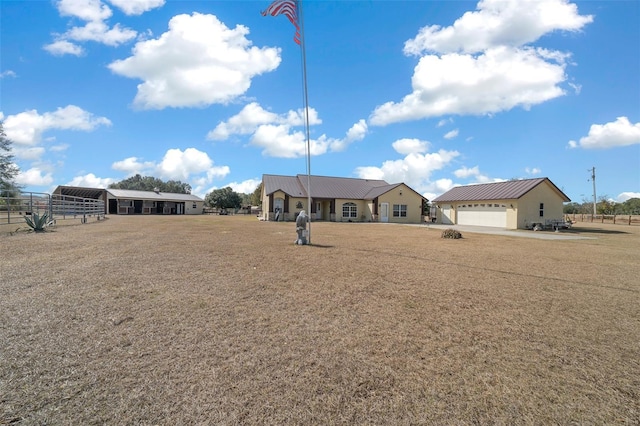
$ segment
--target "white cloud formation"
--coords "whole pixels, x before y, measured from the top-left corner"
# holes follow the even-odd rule
[[[593,21],[593,16],[580,16],[576,5],[564,0],[482,0],[477,5],[476,11],[466,13],[451,26],[445,28],[435,25],[422,28],[414,39],[409,40],[405,43],[404,52],[408,55],[419,55],[425,52],[451,53],[452,52],[477,53],[496,46],[521,46],[535,41],[545,34],[559,30],[572,32],[581,30],[585,25]]]
[[[393,149],[400,154],[406,155],[416,153],[422,153],[426,152],[429,148],[429,141],[424,141],[417,139],[413,139],[405,138],[395,141],[392,145]]]
[[[43,48],[51,54],[55,56],[60,56],[67,55],[82,56],[85,52],[83,48],[78,45],[63,39],[60,39],[44,46]]]
[[[454,175],[458,178],[467,178],[471,176],[476,176],[480,175],[479,168],[479,166],[476,166],[472,168],[462,167],[462,168],[455,171],[454,170]]]
[[[0,78],[5,78],[10,77],[14,78],[18,75],[13,71],[11,70],[7,70],[0,73]]]
[[[122,10],[125,14],[130,15],[139,15],[150,10],[161,7],[165,4],[165,0],[108,0],[112,5]]]
[[[622,192],[617,196],[616,201],[619,202],[623,202],[628,200],[632,198],[640,198],[640,192]]]
[[[54,34],[54,41],[42,47],[50,53],[56,56],[71,55],[80,56],[85,53],[83,47],[73,42],[81,42],[92,41],[111,46],[117,46],[137,38],[137,32],[131,29],[123,27],[118,23],[111,27],[107,24],[107,20],[113,15],[112,10],[100,0],[57,0],[56,5],[61,16],[79,19],[86,22],[83,26],[74,26],[62,34]],[[128,0],[132,9],[141,2],[138,0]],[[147,3],[143,0],[142,3]]]
[[[458,136],[459,132],[459,129],[455,129],[446,133],[444,136],[445,139],[452,139]]]
[[[447,119],[443,119],[439,120],[436,126],[437,128],[442,127],[448,124],[453,123],[453,118],[449,118]]]
[[[598,124],[591,125],[588,135],[584,137],[580,138],[579,142],[571,140],[568,145],[570,148],[603,149],[640,144],[640,122],[632,124],[626,116],[617,117],[616,121],[607,123],[602,125]]]
[[[528,175],[539,175],[541,172],[542,171],[538,168],[535,167],[531,168],[527,167],[526,166],[525,171]]]
[[[220,123],[206,135],[209,140],[225,140],[234,135],[250,135],[250,144],[263,149],[263,154],[270,157],[291,158],[306,156],[306,137],[304,131],[293,129],[297,127],[303,127],[305,118],[304,110],[295,111],[291,110],[284,114],[277,114],[266,110],[254,102],[247,105],[237,114],[226,121]],[[331,138],[324,135],[309,141],[311,155],[321,155],[327,152],[338,152],[343,151],[352,143],[362,140],[368,132],[368,126],[365,120],[361,119],[348,130],[344,138]],[[309,126],[317,125],[322,123],[315,109],[309,107]]]
[[[445,28],[435,25],[422,28],[416,37],[405,43],[404,54],[421,56],[412,76],[412,91],[399,102],[388,102],[375,108],[370,117],[370,124],[379,125],[451,114],[464,115],[492,114],[518,107],[526,108],[565,95],[565,90],[559,86],[566,81],[565,68],[570,54],[528,45],[544,35],[556,31],[579,31],[594,18],[578,14],[577,7],[566,0],[483,0],[478,3],[476,12],[467,12],[452,25]],[[447,123],[441,120],[437,126]]]
[[[455,158],[459,156],[459,152],[455,151],[447,151],[442,149],[437,152],[431,153],[421,153],[415,152],[407,155],[401,159],[385,161],[380,167],[373,166],[357,167],[355,173],[359,178],[368,179],[383,179],[390,183],[404,182],[415,190],[422,193],[433,187],[429,177],[435,171],[440,170],[451,163]]]
[[[565,92],[558,85],[565,80],[565,63],[549,63],[540,55],[540,50],[531,48],[517,49],[502,47],[495,47],[476,57],[454,53],[440,56],[430,55],[422,57],[415,69],[412,81],[413,92],[398,103],[388,102],[376,108],[369,119],[373,125],[386,125],[391,123],[433,117],[450,114],[467,115],[491,114],[511,109],[518,106],[527,109],[531,106],[562,96]]]
[[[249,89],[253,77],[276,69],[281,61],[279,48],[260,48],[253,46],[246,37],[249,31],[245,26],[237,25],[234,29],[230,29],[213,15],[194,13],[174,16],[169,23],[169,30],[156,39],[141,41],[137,43],[133,50],[133,55],[126,59],[113,62],[108,66],[114,73],[130,78],[142,79],[133,103],[138,107],[148,109],[162,109],[168,107],[201,107],[216,103],[227,104],[242,95]]]
[[[16,159],[25,160],[35,161],[40,159],[45,152],[45,148],[43,147],[19,146],[15,145],[12,150],[14,155]]]
[[[82,176],[76,176],[65,185],[72,186],[80,187],[103,188],[107,188],[111,184],[116,182],[116,180],[112,178],[102,178],[98,177],[92,173],[87,174]]]
[[[112,169],[124,172],[129,176],[133,176],[136,174],[144,174],[155,167],[155,162],[142,162],[136,157],[130,157],[123,160],[115,162],[111,165]]]
[[[162,160],[158,165],[156,170],[162,177],[171,179],[182,180],[187,180],[191,174],[195,174],[208,171],[213,166],[213,162],[209,157],[207,153],[198,150],[194,148],[188,148],[183,151],[179,149],[169,149]]]
[[[40,143],[44,132],[54,129],[65,130],[72,130],[91,131],[100,126],[111,126],[111,121],[104,117],[97,117],[81,108],[74,105],[69,105],[52,112],[46,112],[41,115],[35,110],[30,110],[14,115],[7,116],[4,122],[4,128],[8,138],[12,140],[16,145],[27,145],[31,146]]]
[[[34,167],[28,170],[24,171],[20,171],[16,177],[16,181],[19,185],[32,186],[47,186],[52,184],[53,180],[52,174],[48,172],[44,172],[40,168]]]

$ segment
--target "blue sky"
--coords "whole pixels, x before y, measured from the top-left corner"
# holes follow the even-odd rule
[[[317,175],[384,179],[391,183],[404,182],[430,199],[457,185],[547,176],[575,202],[592,199],[591,168],[595,166],[597,193],[618,201],[640,196],[640,1],[489,0],[479,1],[307,1],[302,2],[310,119],[311,173]],[[252,193],[264,174],[306,174],[301,48],[293,40],[295,29],[285,16],[260,16],[270,1],[77,0],[5,1],[0,2],[0,115],[21,172],[17,181],[30,191],[50,192],[58,185],[103,187],[137,173],[191,183],[195,195],[203,196],[214,189],[230,186],[237,192]]]

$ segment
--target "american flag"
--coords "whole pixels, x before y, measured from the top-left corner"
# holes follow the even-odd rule
[[[297,4],[297,0],[274,0],[267,9],[261,12],[262,16],[266,16],[269,15],[274,16],[281,15],[285,15],[294,26],[296,28],[296,32],[294,38],[294,43],[300,44],[300,28],[298,22]]]

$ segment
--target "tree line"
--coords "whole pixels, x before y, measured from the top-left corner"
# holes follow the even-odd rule
[[[603,195],[596,203],[596,214],[601,215],[640,215],[640,198],[632,198],[620,203],[611,200],[607,195]],[[593,214],[593,202],[583,201],[582,203],[572,202],[564,205],[563,212],[566,214]]]

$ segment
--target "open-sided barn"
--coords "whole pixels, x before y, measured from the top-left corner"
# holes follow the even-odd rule
[[[563,203],[571,201],[558,187],[546,178],[541,178],[517,180],[455,187],[433,200],[437,213],[437,223],[498,227],[509,229],[526,229],[537,223],[545,224],[551,221],[561,221],[563,217]]]
[[[168,193],[157,191],[146,191],[115,189],[90,188],[66,186],[58,186],[53,194],[95,199],[102,199],[105,203],[105,214],[202,214],[204,201],[199,197],[191,194],[177,193]]]

